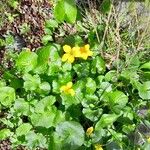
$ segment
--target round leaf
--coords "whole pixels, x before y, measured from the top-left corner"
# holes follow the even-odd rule
[[[0,90],[0,100],[1,104],[7,107],[10,107],[15,100],[16,96],[15,94],[15,90],[13,88],[9,87],[1,87]]]
[[[32,70],[36,67],[37,63],[37,59],[38,57],[36,53],[29,51],[22,51],[19,56],[17,60],[16,61],[16,65],[18,69],[18,70],[26,72],[28,72]]]
[[[70,121],[65,121],[67,122],[63,122],[59,124],[56,128],[56,133],[59,137],[59,141],[60,139],[64,144],[64,146],[66,146],[70,148],[71,149],[75,149],[81,146],[84,142],[84,132],[83,128],[78,122]]]

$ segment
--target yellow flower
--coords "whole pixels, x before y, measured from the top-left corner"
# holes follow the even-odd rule
[[[94,129],[92,128],[94,127],[89,127],[86,132],[86,135],[89,136],[92,134]]]
[[[91,52],[90,50],[90,46],[91,45],[87,44],[86,45],[80,48],[80,51],[76,57],[80,57],[84,59],[85,60],[89,57],[87,56],[92,56],[93,54],[92,50]]]
[[[97,144],[93,147],[95,147],[95,150],[103,150],[102,146],[99,144]]]
[[[72,88],[73,83],[72,82],[68,82],[68,83],[60,88],[61,91],[67,94],[71,94],[71,96],[74,96],[75,94],[75,92]]]
[[[65,53],[62,58],[62,60],[63,62],[68,61],[69,63],[73,63],[75,59],[75,55],[76,56],[78,51],[79,51],[80,48],[78,47],[74,47],[72,48],[68,45],[64,45],[63,48],[65,52]]]
[[[150,143],[150,137],[148,137],[147,140],[148,143]]]

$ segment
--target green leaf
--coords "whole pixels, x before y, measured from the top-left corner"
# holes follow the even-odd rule
[[[65,14],[65,20],[70,23],[75,23],[77,15],[77,11],[76,4],[74,0],[64,0],[64,4],[65,12],[66,16]]]
[[[55,117],[55,113],[51,112],[43,112],[45,113],[40,114],[42,113],[32,114],[31,117],[31,121],[34,126],[39,126],[43,127],[48,128],[53,126],[53,121]]]
[[[81,101],[83,98],[83,91],[85,87],[85,82],[82,80],[78,80],[74,85],[74,90],[76,94],[74,95]]]
[[[45,46],[49,41],[53,41],[53,37],[50,35],[44,35],[42,38],[42,42]]]
[[[39,88],[39,92],[42,96],[42,94],[46,95],[50,93],[51,87],[49,83],[48,82],[44,82],[40,84]]]
[[[15,112],[20,113],[23,115],[28,115],[29,111],[29,107],[30,107],[28,102],[27,102],[22,98],[18,98],[20,99],[16,99],[14,104],[14,108]]]
[[[19,136],[25,135],[32,129],[32,125],[28,123],[24,123],[20,125],[16,130],[16,135]]]
[[[56,20],[50,19],[51,20],[46,20],[45,25],[47,28],[57,28],[58,26],[58,22]]]
[[[64,21],[65,14],[64,1],[65,0],[62,0],[58,1],[54,9],[54,15],[57,20],[61,22]]]
[[[25,74],[23,77],[23,78],[25,82],[24,83],[24,87],[26,91],[35,91],[40,85],[41,81],[39,75],[35,75],[33,76],[29,74]]]
[[[35,126],[49,128],[53,126],[55,126],[55,121],[56,123],[55,119],[57,112],[57,111],[56,107],[52,106],[51,107],[47,107],[49,108],[43,112],[39,113],[35,113],[30,116],[32,124]]]
[[[67,63],[67,62],[62,65],[62,70],[63,72],[70,71],[71,71],[72,67],[72,64],[71,63]]]
[[[105,63],[102,57],[98,56],[96,56],[96,57],[92,62],[91,67],[91,71],[93,74],[98,73],[99,74],[103,74],[105,72],[106,68]]]
[[[123,92],[119,91],[113,91],[115,92],[111,92],[106,95],[109,97],[108,101],[113,111],[114,110],[119,110],[119,111],[125,107],[128,102],[128,98]]]
[[[70,149],[74,149],[72,150],[79,148],[84,142],[84,132],[83,128],[78,122],[70,121],[65,121],[67,122],[63,122],[59,124],[56,128],[56,135],[58,136],[58,140],[62,142],[61,143],[63,144],[62,150],[63,148]]]
[[[0,90],[0,100],[1,104],[7,107],[10,107],[15,100],[16,96],[15,91],[13,88],[9,87],[1,87]]]
[[[53,93],[57,93],[56,94],[60,93],[60,87],[61,87],[57,80],[53,80],[52,83],[52,89]]]
[[[84,108],[83,111],[82,111],[86,118],[87,118],[94,122],[98,120],[103,111],[102,109],[93,110],[90,108]]]
[[[47,72],[48,76],[54,76],[55,75],[60,71],[61,63],[55,64],[57,63],[51,63],[50,62],[49,67]]]
[[[105,74],[105,81],[109,81],[116,82],[117,80],[117,71],[116,70],[112,70],[108,72]]]
[[[0,80],[0,88],[3,87],[7,86],[6,85],[6,82],[4,80]]]
[[[76,64],[74,65],[73,68],[77,74],[79,78],[81,78],[88,77],[90,73],[90,63],[88,62],[82,62],[84,63]]]
[[[142,99],[147,100],[145,99],[150,99],[150,81],[146,81],[148,82],[144,82],[141,86],[138,86],[139,95]]]
[[[45,97],[38,102],[35,107],[35,112],[38,113],[42,113],[46,110],[50,110],[49,109],[51,110],[51,106],[55,103],[56,99],[54,96],[48,96],[46,97]]]
[[[62,102],[63,106],[64,104],[66,109],[70,106],[72,105],[76,105],[80,103],[79,99],[74,96],[72,96],[69,94],[61,94]]]
[[[82,102],[82,104],[84,107],[89,107],[90,105],[92,106],[95,107],[95,105],[94,104],[99,101],[99,98],[97,96],[93,94],[87,94],[85,95],[85,98],[83,98],[83,100],[81,102]],[[91,104],[92,104],[92,105]]]
[[[31,131],[28,133],[27,134],[25,137],[26,141],[27,141],[27,145],[29,149],[36,149],[38,147],[45,149],[46,147],[46,150],[48,146],[47,145],[47,141],[45,136],[40,133],[36,133],[32,131]]]
[[[89,94],[93,94],[96,90],[96,82],[91,78],[87,78],[86,88],[86,92]]]
[[[105,13],[104,14],[109,12],[111,7],[111,0],[103,0],[102,5],[101,3],[100,10],[103,12],[101,13]]]
[[[1,130],[0,131],[0,140],[4,140],[11,136],[12,132],[8,129],[3,129]]]
[[[20,71],[27,72],[31,71],[36,67],[37,63],[37,59],[38,57],[36,53],[29,51],[22,51],[19,55],[19,56],[16,61],[16,65],[18,70]]]
[[[103,114],[100,119],[96,124],[95,126],[95,130],[99,130],[103,128],[108,127],[108,126],[113,124],[116,120],[118,117],[118,115],[112,114]]]
[[[50,62],[57,62],[58,60],[61,61],[61,58],[59,54],[60,49],[61,49],[60,45],[53,44],[52,46],[51,44],[50,51]]]
[[[37,65],[34,71],[35,73],[42,74],[45,72],[48,66],[49,59],[50,55],[50,46],[45,46],[43,47],[39,49],[38,49],[37,53],[38,57],[37,61]]]
[[[144,63],[140,68],[141,69],[145,69],[150,70],[150,62],[146,62],[148,63]]]
[[[124,70],[121,72],[121,78],[123,81],[124,77],[126,80],[130,80],[132,83],[132,80],[138,80],[139,78],[139,74],[138,76],[137,71],[131,70],[126,70],[128,69]],[[122,78],[123,76],[123,79]]]
[[[58,74],[58,82],[62,85],[64,85],[69,82],[72,81],[72,76],[71,72],[66,72]]]
[[[112,91],[112,84],[111,84],[108,82],[102,82],[99,84],[100,85],[96,87],[100,89],[97,91],[97,92],[100,98],[103,99],[103,95],[104,96],[106,95],[104,94]]]

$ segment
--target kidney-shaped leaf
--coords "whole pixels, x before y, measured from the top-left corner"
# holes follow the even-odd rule
[[[15,90],[13,88],[9,87],[1,87],[0,90],[0,100],[1,104],[7,107],[10,107],[14,101],[16,97],[15,94]]]
[[[59,138],[64,144],[65,145],[69,147],[71,148],[69,149],[74,149],[80,147],[84,142],[84,132],[83,128],[78,122],[70,121],[65,121],[67,122],[63,122],[59,124],[56,128],[56,133],[59,137]]]
[[[29,51],[22,51],[19,56],[17,60],[16,61],[16,65],[18,69],[19,70],[24,72],[28,72],[32,70],[36,67],[37,63],[37,59],[38,57],[36,53]]]

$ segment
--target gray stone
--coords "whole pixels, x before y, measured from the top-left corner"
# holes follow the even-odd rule
[[[135,22],[135,23],[139,22],[138,23],[137,25],[139,29],[144,29],[146,25],[147,26],[149,22],[150,24],[150,6],[143,1],[136,1],[132,2],[134,1],[125,0],[121,0],[115,3],[115,8],[121,23],[121,26],[124,27],[128,26],[133,23]]]

